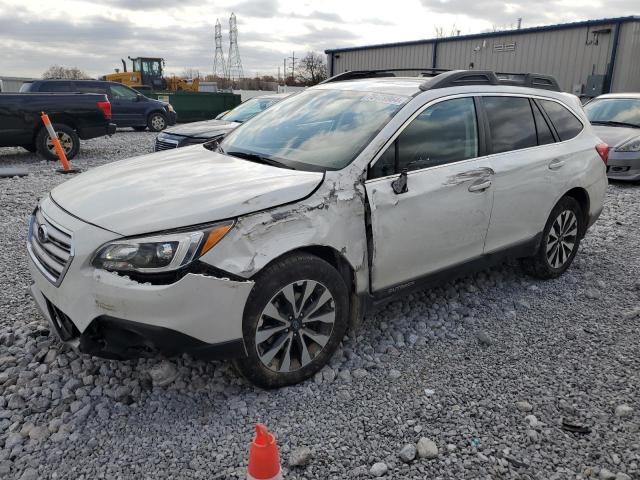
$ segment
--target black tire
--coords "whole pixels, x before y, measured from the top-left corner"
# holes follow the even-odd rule
[[[34,153],[36,152],[36,145],[34,144],[29,144],[27,145],[23,145],[22,148],[23,148],[29,152]]]
[[[526,272],[535,277],[542,279],[550,279],[559,277],[569,268],[577,252],[585,229],[583,212],[578,202],[573,197],[563,197],[552,210],[543,232],[539,248],[534,256],[521,259],[521,263]],[[560,226],[561,214],[570,219],[572,217],[566,212],[571,212],[575,221],[575,235],[567,235],[574,231],[567,219],[567,231],[561,235],[560,240],[567,240],[567,245],[573,243],[572,250],[568,251],[568,247],[562,248],[563,242],[553,240],[555,234],[550,232]]]
[[[312,255],[302,253],[289,256],[267,267],[255,279],[256,283],[248,298],[243,317],[243,337],[249,356],[234,360],[234,364],[239,373],[253,384],[263,388],[276,388],[298,383],[312,376],[324,366],[335,352],[347,331],[349,312],[349,297],[347,288],[343,279],[336,269],[324,260]],[[301,319],[303,310],[319,312],[324,307],[318,302],[327,291],[332,297],[323,305],[330,310],[329,315],[334,315],[335,321],[331,326],[317,321],[315,328],[331,328],[330,334],[326,329],[322,335],[329,338],[323,347],[303,335],[314,322],[313,319],[302,319],[294,332],[293,323],[290,329],[275,334],[259,345],[267,344],[266,349],[271,349],[279,340],[281,335],[289,336],[288,340],[279,343],[284,346],[278,349],[281,356],[275,355],[273,362],[280,362],[281,369],[284,356],[288,354],[291,368],[289,372],[276,371],[263,363],[258,350],[262,348],[256,343],[256,334],[260,326],[265,333],[265,324],[260,325],[261,318],[265,318],[263,310],[280,295],[282,290],[296,282],[304,288],[313,284],[318,285],[303,305],[298,305]],[[303,349],[301,341],[308,356],[311,351],[313,356],[307,364],[302,362]],[[295,300],[303,303],[304,290]],[[312,318],[318,318],[313,313]]]
[[[69,160],[73,159],[78,153],[80,145],[80,140],[74,129],[64,124],[53,124],[53,127],[59,137],[67,158]],[[37,152],[47,160],[55,161],[59,159],[45,127],[41,128],[36,137],[35,144]]]
[[[154,112],[149,115],[147,122],[147,127],[150,131],[155,132],[159,132],[165,129],[168,125],[166,116],[159,112]]]
[[[132,127],[134,131],[139,132],[145,131],[147,128],[146,124],[145,126],[136,126]]]

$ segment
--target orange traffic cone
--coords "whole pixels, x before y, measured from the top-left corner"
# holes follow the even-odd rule
[[[278,449],[275,437],[268,431],[266,426],[262,424],[256,424],[256,435],[250,447],[247,474],[247,480],[282,480],[283,478],[280,465]]]

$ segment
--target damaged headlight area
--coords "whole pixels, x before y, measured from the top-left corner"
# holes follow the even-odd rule
[[[203,230],[170,233],[153,236],[123,239],[103,245],[96,253],[91,264],[97,268],[109,271],[127,273],[134,272],[148,274],[171,272],[186,266],[203,255],[216,245],[228,232],[233,227],[234,221],[229,221],[216,224]]]

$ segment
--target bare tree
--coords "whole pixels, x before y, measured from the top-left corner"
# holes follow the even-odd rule
[[[46,70],[42,75],[42,79],[86,79],[90,77],[83,71],[76,67],[66,67],[58,65],[53,65]]]
[[[184,69],[183,70],[181,76],[182,78],[193,79],[197,78],[201,78],[200,70],[189,67]]]
[[[308,52],[307,55],[300,60],[298,65],[297,72],[298,81],[303,84],[309,86],[314,85],[327,78],[327,68],[325,58],[323,55],[315,52]]]

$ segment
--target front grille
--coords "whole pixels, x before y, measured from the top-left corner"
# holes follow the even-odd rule
[[[36,209],[30,220],[27,248],[32,259],[44,276],[57,287],[62,280],[72,260],[73,256],[72,236],[70,232],[47,219],[40,209]]]
[[[179,143],[177,140],[169,139],[165,139],[159,140],[161,139],[156,138],[155,147],[155,152],[160,151],[172,149],[177,148]]]
[[[79,336],[80,332],[70,318],[63,312],[54,305],[45,297],[47,308],[54,327],[62,341],[67,341]]]

